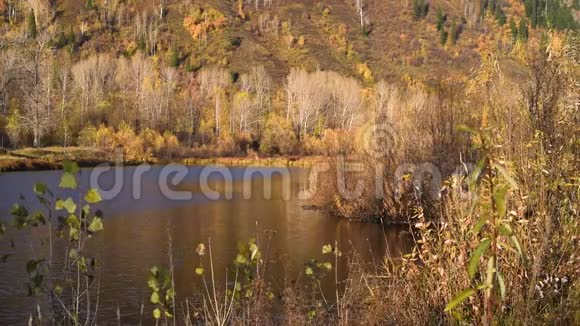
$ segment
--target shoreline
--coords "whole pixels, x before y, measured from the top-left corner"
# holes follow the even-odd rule
[[[185,157],[169,159],[161,158],[152,158],[151,160],[137,161],[124,161],[123,166],[136,166],[144,163],[149,164],[165,165],[172,164],[181,164],[189,166],[204,166],[208,165],[231,166],[258,167],[294,167],[305,168],[310,167],[314,164],[324,159],[318,156],[281,156],[279,157],[215,157],[205,158]],[[58,170],[62,169],[62,162],[65,160],[75,161],[79,167],[86,168],[96,167],[101,164],[106,164],[115,165],[114,161],[107,159],[101,159],[94,153],[88,157],[83,157],[83,155],[76,155],[66,152],[56,152],[59,154],[54,156],[55,152],[45,149],[38,149],[38,151],[45,151],[52,154],[44,156],[40,155],[34,156],[21,154],[16,151],[3,153],[0,157],[0,173],[14,172],[43,171]]]

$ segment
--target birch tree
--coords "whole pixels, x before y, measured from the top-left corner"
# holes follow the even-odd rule
[[[355,0],[356,9],[358,14],[360,18],[360,22],[361,28],[364,28],[365,26],[365,7],[364,0]]]
[[[47,51],[48,44],[52,37],[48,32],[43,32],[37,37],[32,45],[25,47],[26,58],[24,62],[24,70],[26,78],[23,91],[27,94],[24,104],[24,111],[22,116],[23,126],[32,132],[33,136],[33,143],[34,147],[39,147],[41,139],[49,129],[51,125],[50,116],[51,116],[49,94],[50,82],[48,77],[46,60],[50,57]]]
[[[248,93],[250,96],[253,112],[256,116],[255,120],[251,124],[256,124],[258,134],[261,134],[263,127],[263,122],[261,118],[265,116],[270,112],[271,102],[271,94],[272,80],[263,66],[258,66],[256,67],[252,67],[250,73],[241,75],[242,90]]]
[[[16,52],[12,51],[4,51],[0,53],[0,112],[7,113],[9,91],[12,86],[16,86],[16,83],[20,77],[19,68],[18,56]]]
[[[313,131],[314,125],[323,109],[328,99],[327,90],[322,79],[324,73],[318,72],[310,74],[302,69],[292,69],[286,80],[285,86],[287,97],[287,119],[291,119],[298,128],[298,134],[303,136]]]
[[[224,92],[224,88],[229,84],[229,75],[227,71],[220,67],[213,66],[201,70],[198,77],[202,94],[213,98],[214,102],[214,111],[215,133],[218,137],[220,133],[220,122],[222,107],[222,93]]]

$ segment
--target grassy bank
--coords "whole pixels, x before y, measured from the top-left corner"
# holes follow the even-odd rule
[[[6,152],[0,155],[0,172],[28,171],[53,170],[62,169],[62,163],[66,160],[71,160],[76,162],[81,167],[93,167],[105,163],[113,163],[114,161],[110,155],[100,150],[82,147],[48,147],[44,148],[25,148]],[[140,164],[142,162],[132,161],[127,161],[123,164],[130,165]]]
[[[115,161],[110,154],[101,150],[83,147],[49,147],[45,148],[27,148],[1,153],[0,158],[0,172],[55,170],[62,169],[62,161],[69,160],[77,162],[80,167],[93,167],[105,163],[113,164]],[[183,158],[179,157],[173,158],[152,158],[146,161],[130,160],[124,160],[123,165],[138,165],[143,163],[158,164],[162,164],[207,165],[241,166],[262,167],[308,167],[324,159],[320,157],[300,156],[282,156],[280,157],[243,157]]]

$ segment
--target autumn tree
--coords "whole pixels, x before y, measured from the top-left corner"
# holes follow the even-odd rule
[[[271,104],[270,101],[272,81],[266,70],[263,66],[258,66],[256,67],[252,67],[248,74],[244,74],[240,77],[242,86],[242,90],[248,93],[251,100],[252,106],[257,118],[255,122],[256,128],[256,132],[260,135],[263,123],[261,117],[265,116],[269,113]]]
[[[325,87],[324,73],[320,72],[309,73],[304,70],[298,69],[292,69],[286,80],[287,108],[286,117],[296,125],[298,129],[298,134],[301,138],[314,130],[315,124],[323,110],[328,98],[328,91]]]
[[[25,58],[23,66],[24,72],[26,79],[23,85],[27,94],[24,104],[24,111],[22,115],[22,125],[27,129],[31,131],[33,135],[33,146],[39,147],[42,138],[51,126],[50,84],[47,61],[49,58],[49,54],[47,50],[48,44],[53,36],[47,32],[40,33],[34,42],[24,47],[25,51]]]
[[[80,94],[80,102],[81,100],[80,112],[81,128],[83,127],[88,114],[92,112],[91,108],[96,108],[104,98],[108,92],[113,86],[114,77],[116,72],[116,64],[112,58],[106,54],[101,54],[87,58],[76,63],[71,69],[75,84]]]
[[[209,32],[220,29],[222,27],[227,23],[227,19],[225,15],[219,11],[215,9],[211,8],[206,9],[202,8],[198,8],[192,15],[188,16],[184,19],[183,25],[195,40],[205,40]]]
[[[215,135],[220,136],[220,125],[221,113],[223,104],[222,103],[223,93],[225,92],[225,88],[229,83],[229,73],[223,68],[215,66],[204,68],[199,72],[198,78],[202,94],[213,98],[214,102],[214,117],[215,127],[214,125]]]
[[[0,113],[6,113],[8,108],[8,103],[9,95],[11,88],[17,87],[19,85],[17,83],[22,76],[20,70],[19,57],[16,51],[9,50],[0,52]]]

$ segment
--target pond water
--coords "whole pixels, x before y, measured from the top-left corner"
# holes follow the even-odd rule
[[[145,317],[149,318],[151,309],[147,302],[150,295],[147,285],[148,271],[154,265],[168,267],[170,239],[175,270],[177,300],[199,296],[202,290],[200,279],[194,272],[200,261],[195,251],[197,243],[211,241],[217,280],[223,283],[237,253],[237,244],[258,236],[268,249],[266,277],[274,289],[281,289],[304,278],[304,263],[312,258],[323,259],[321,246],[337,241],[345,257],[354,250],[366,262],[380,264],[386,253],[396,256],[409,249],[409,239],[405,235],[405,228],[383,228],[377,224],[348,222],[308,208],[309,200],[299,198],[298,194],[309,187],[307,169],[248,168],[221,168],[222,174],[204,172],[204,167],[188,166],[186,178],[166,189],[159,186],[159,180],[165,178],[163,166],[155,166],[141,175],[140,182],[135,183],[138,167],[126,167],[119,171],[116,180],[122,180],[118,193],[95,207],[103,211],[104,230],[91,239],[90,252],[96,256],[100,265],[100,290],[99,321],[107,323],[116,320],[117,306],[123,322],[134,323],[139,321],[141,303],[145,304]],[[25,264],[30,258],[45,255],[47,250],[40,240],[43,229],[32,231],[9,231],[0,239],[1,247],[0,255],[10,254],[5,262],[0,264],[0,324],[24,324],[34,307],[34,299],[27,297]],[[40,208],[32,189],[38,181],[47,184],[60,197],[72,194],[55,189],[62,173],[58,171],[0,173],[0,219],[5,225],[10,223],[10,207],[19,200],[31,211]],[[96,169],[81,169],[80,190],[88,189],[91,176],[97,171],[103,172],[98,179],[103,189],[109,190],[115,183],[115,172]],[[191,198],[179,199],[167,195],[167,191],[178,191],[189,194]],[[348,274],[344,257],[338,266],[341,279]],[[224,174],[231,178],[231,188],[226,185]],[[331,280],[325,287],[330,291]],[[232,197],[226,196],[230,188]]]

